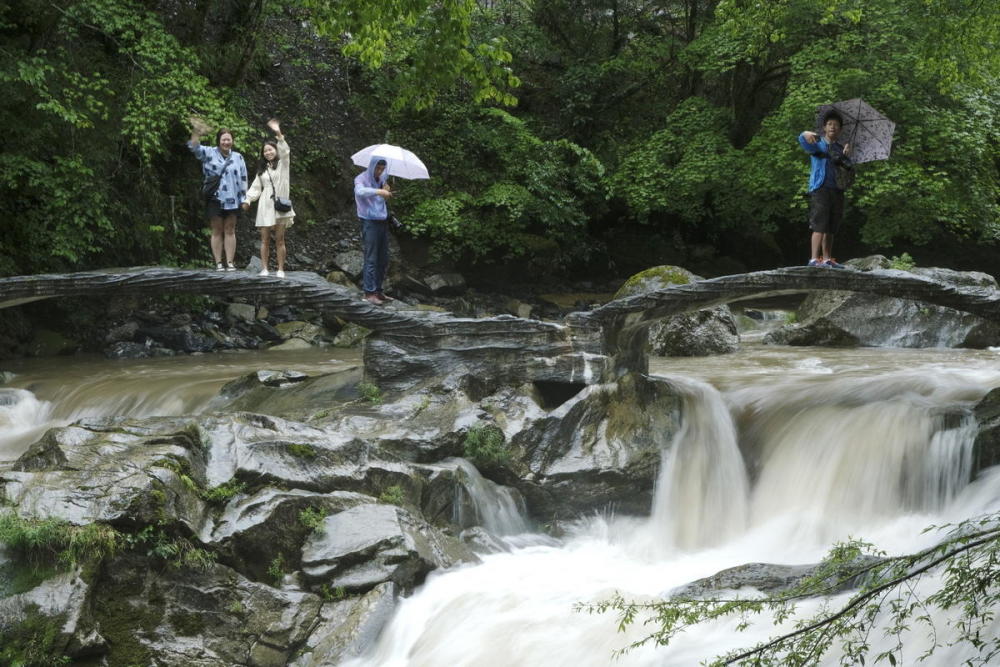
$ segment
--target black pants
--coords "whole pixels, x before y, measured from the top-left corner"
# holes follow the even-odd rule
[[[820,188],[810,193],[810,206],[809,227],[814,232],[829,234],[837,234],[844,213],[844,191],[830,188]]]

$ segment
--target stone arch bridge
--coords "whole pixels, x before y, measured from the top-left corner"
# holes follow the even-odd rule
[[[618,299],[590,311],[570,313],[560,322],[529,320],[506,315],[481,319],[457,318],[447,314],[377,307],[358,298],[356,293],[311,273],[290,273],[286,279],[229,272],[202,271],[157,267],[141,267],[62,274],[0,278],[0,309],[40,299],[126,294],[137,295],[188,294],[255,298],[270,304],[306,304],[371,329],[363,354],[366,378],[386,390],[406,390],[444,376],[460,376],[476,383],[487,393],[499,385],[529,383],[583,385],[607,382],[630,372],[647,372],[646,342],[648,326],[658,319],[718,305],[825,290],[849,291],[926,302],[968,312],[989,320],[1000,321],[1000,290],[982,287],[955,287],[901,271],[887,270],[865,272],[806,267],[794,267],[715,278]]]

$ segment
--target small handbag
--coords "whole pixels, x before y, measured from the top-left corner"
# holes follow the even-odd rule
[[[212,176],[203,183],[202,190],[203,196],[207,199],[211,199],[215,197],[220,186],[222,177],[232,158],[231,154],[230,157],[226,159],[219,173]]]
[[[272,186],[272,193],[271,197],[273,201],[275,210],[278,212],[287,212],[292,210],[292,201],[288,198],[277,196],[273,180],[269,170],[266,166],[267,173]]]

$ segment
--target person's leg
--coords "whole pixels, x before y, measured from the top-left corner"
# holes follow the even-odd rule
[[[828,217],[828,208],[824,189],[820,189],[810,192],[809,226],[812,233],[810,238],[811,252],[810,266],[817,266],[822,265],[824,260],[822,244],[824,235],[827,231]]]
[[[223,218],[224,228],[224,245],[227,268],[233,266],[236,244],[235,230],[237,217],[235,213],[231,212]]]
[[[223,262],[223,235],[224,223],[222,218],[218,216],[212,216],[209,221],[211,229],[211,238],[210,243],[213,256],[217,265]]]
[[[378,239],[376,257],[375,277],[376,293],[381,297],[383,290],[383,283],[387,273],[389,260],[388,237],[388,223],[383,222],[375,223],[378,228]]]
[[[286,223],[279,220],[276,224],[274,228],[276,247],[276,256],[277,268],[279,272],[283,272],[286,255],[285,235],[286,229]]]
[[[368,220],[362,219],[363,264],[362,277],[362,287],[366,295],[370,295],[376,293],[376,275],[375,271],[376,255],[377,251],[376,246],[377,241],[376,236],[377,229],[374,228],[378,223]]]
[[[262,267],[262,271],[267,271],[268,267],[270,252],[270,228],[262,226],[258,228],[260,235],[260,241],[261,245],[260,256]]]
[[[822,234],[822,239],[823,257],[827,260],[832,260],[833,258],[832,250],[833,244],[834,234],[830,233]]]
[[[821,261],[823,256],[822,253],[822,242],[825,235],[814,231],[811,235],[811,258],[817,261]]]

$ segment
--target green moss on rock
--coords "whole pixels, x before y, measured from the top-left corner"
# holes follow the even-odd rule
[[[649,281],[659,282],[661,287],[672,285],[686,285],[692,281],[693,275],[684,268],[670,265],[664,265],[647,269],[630,277],[615,294],[615,299],[632,295],[639,286]]]

